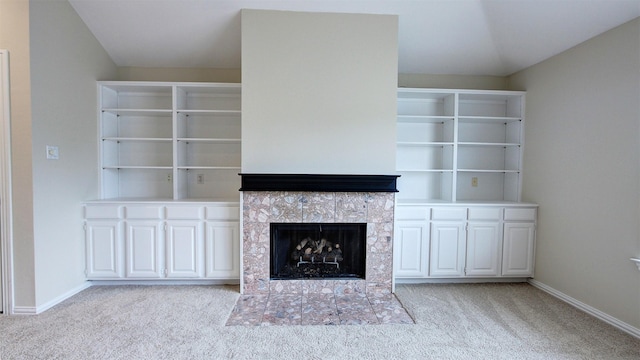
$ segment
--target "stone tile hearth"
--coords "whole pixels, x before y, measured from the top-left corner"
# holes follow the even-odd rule
[[[228,326],[239,326],[304,325],[364,325],[387,324],[414,324],[413,320],[407,313],[401,304],[393,294],[377,294],[349,293],[343,294],[323,293],[289,294],[272,293],[268,295],[241,295],[236,304],[226,324]]]

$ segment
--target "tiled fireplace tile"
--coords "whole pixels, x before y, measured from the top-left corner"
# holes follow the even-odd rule
[[[254,278],[250,275],[245,277],[244,284],[244,293],[248,295],[269,295],[269,279],[261,278]]]
[[[302,196],[303,210],[303,216],[302,221],[315,223],[322,222],[335,222],[335,212],[336,208],[335,199],[335,193],[330,192],[324,193],[318,193],[310,192],[305,194]]]
[[[394,207],[395,193],[370,193],[368,199],[367,222],[393,222],[394,218]]]
[[[269,224],[265,223],[261,223],[249,222],[244,226],[243,233],[243,248],[246,254],[247,252],[251,253],[262,252],[266,249],[268,254],[270,243],[270,235],[269,233],[270,229]]]
[[[338,295],[361,294],[366,294],[366,286],[367,280],[335,280],[335,294]]]
[[[371,281],[367,282],[367,291],[366,289],[367,294],[389,294],[393,293],[391,291],[392,287],[391,280],[387,281],[378,283],[373,281]]]
[[[340,325],[340,319],[336,305],[335,299],[333,294],[307,294],[302,297],[302,314],[301,325]]]
[[[367,198],[365,193],[336,193],[336,213],[335,222],[354,223],[367,223]]]
[[[303,205],[300,193],[296,192],[270,192],[272,208],[271,209],[271,217],[270,222],[301,222],[303,217],[302,213],[303,209],[302,205]]]
[[[367,264],[366,267],[366,279],[369,281],[380,282],[392,279],[392,275],[392,254],[390,253],[374,253],[368,255],[366,260]]]
[[[289,294],[300,295],[303,293],[303,289],[302,284],[305,280],[271,280],[269,288],[271,294]]]
[[[336,304],[340,320],[340,324],[343,325],[377,324],[378,322],[377,317],[370,304],[366,295],[364,294],[348,294],[344,295],[336,295]]]
[[[367,229],[367,251],[375,254],[390,253],[392,252],[393,238],[393,223],[385,222],[379,223],[369,223]]]
[[[302,298],[300,295],[283,294],[275,294],[271,293],[268,298],[264,314],[262,320],[262,325],[301,325],[301,320]]]
[[[226,324],[227,326],[242,325],[250,325],[254,326],[262,323],[262,318],[265,312],[268,296],[264,295],[253,295],[251,296],[243,296],[239,298]]]
[[[252,222],[269,222],[271,207],[270,197],[268,192],[243,192],[243,220],[245,223]]]
[[[302,285],[302,290],[303,294],[328,294],[333,295],[335,290],[335,280],[325,279],[316,279],[314,280],[305,280],[301,281]]]

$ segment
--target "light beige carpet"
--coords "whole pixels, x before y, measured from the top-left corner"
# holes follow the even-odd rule
[[[576,309],[527,284],[458,284],[454,285],[405,285],[397,287],[397,296],[417,323],[413,325],[244,326],[224,326],[239,294],[237,287],[213,286],[98,286],[92,287],[42,314],[35,316],[0,316],[0,359],[17,359],[372,359],[640,359],[640,341]]]

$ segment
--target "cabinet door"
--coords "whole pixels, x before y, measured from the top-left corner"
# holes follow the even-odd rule
[[[502,276],[533,276],[533,258],[534,250],[535,228],[534,223],[504,223],[504,230],[502,267]]]
[[[122,226],[120,221],[116,220],[111,221],[107,220],[102,220],[98,221],[86,221],[86,274],[89,279],[112,278],[118,278],[123,277],[123,268],[122,264],[123,258],[123,245]]]
[[[395,277],[426,277],[428,273],[428,259],[429,234],[426,222],[419,222],[401,221],[396,224],[394,249],[395,259]]]
[[[167,271],[166,276],[173,278],[194,278],[201,277],[203,272],[203,235],[202,231],[203,221],[174,221],[167,221],[166,246],[166,257]]]
[[[465,272],[467,276],[497,276],[501,273],[499,272],[500,260],[500,243],[499,222],[472,222],[468,224],[466,256],[466,268]]]
[[[465,243],[464,223],[456,221],[454,222],[431,222],[431,243],[430,266],[430,276],[437,277],[462,276],[464,271]]]
[[[127,222],[126,255],[126,276],[133,278],[158,278],[162,276],[162,269],[160,261],[162,257],[161,237],[162,223],[158,221],[132,221]]]
[[[239,226],[238,222],[208,222],[206,228],[206,253],[205,257],[206,267],[205,277],[209,278],[239,278]]]

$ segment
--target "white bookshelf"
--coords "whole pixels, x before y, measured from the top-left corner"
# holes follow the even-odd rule
[[[103,199],[178,200],[238,201],[240,161],[241,89],[239,84],[207,83],[108,82],[99,82],[100,118],[100,162]]]
[[[398,203],[485,202],[520,202],[522,162],[524,108],[524,92],[399,88],[398,94],[397,145],[397,171],[401,176],[398,181]]]

